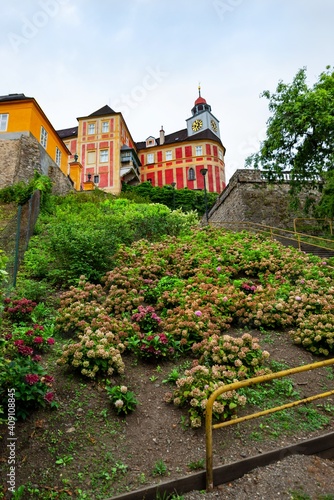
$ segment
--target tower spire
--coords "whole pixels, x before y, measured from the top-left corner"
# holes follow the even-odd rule
[[[201,88],[200,81],[198,85],[199,97],[201,97]]]

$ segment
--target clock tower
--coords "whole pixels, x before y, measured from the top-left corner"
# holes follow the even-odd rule
[[[191,111],[192,113],[192,117],[186,120],[187,124],[187,131],[189,137],[194,135],[205,130],[209,130],[212,132],[220,139],[219,124],[219,120],[213,115],[211,111],[211,107],[201,95],[201,90],[200,86],[198,87],[199,93],[199,97],[197,98]]]

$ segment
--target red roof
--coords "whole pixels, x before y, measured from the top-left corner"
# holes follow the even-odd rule
[[[203,97],[199,96],[195,102],[195,106],[199,104],[206,104],[206,100]]]

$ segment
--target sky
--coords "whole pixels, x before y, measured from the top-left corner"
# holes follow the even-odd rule
[[[161,125],[167,134],[186,128],[186,119],[190,117],[200,84],[201,94],[212,107],[212,112],[220,122],[221,139],[226,149],[226,178],[227,182],[236,170],[245,168],[245,158],[258,150],[266,132],[266,124],[269,117],[268,100],[260,95],[265,89],[274,93],[279,82],[291,83],[299,68],[307,67],[308,84],[312,86],[328,65],[333,65],[334,30],[334,0],[2,0],[0,7],[0,61],[1,67],[0,94],[21,93],[35,98],[56,130],[77,126],[77,117],[86,116],[107,104],[114,110],[122,112],[134,141],[139,142],[152,135],[158,138]]]

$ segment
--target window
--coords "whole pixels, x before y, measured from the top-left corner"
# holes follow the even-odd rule
[[[61,152],[58,148],[57,146],[56,149],[56,154],[55,161],[58,166],[60,166],[61,162]]]
[[[223,160],[223,154],[222,150],[218,150],[218,156],[220,160]]]
[[[94,184],[98,184],[99,182],[99,175],[94,175]]]
[[[172,151],[166,151],[166,161],[172,160]]]
[[[153,153],[149,153],[148,155],[147,153],[147,164],[153,164],[154,162],[154,155]]]
[[[108,152],[108,150],[101,150],[100,153],[100,161],[101,163],[108,162],[109,157]]]
[[[195,172],[194,168],[190,167],[192,168],[189,168],[188,173],[188,180],[193,181],[194,181],[196,177],[195,176]]]
[[[7,130],[8,122],[8,114],[0,114],[0,132],[5,132]]]
[[[88,134],[95,134],[95,123],[89,123],[88,126]]]
[[[41,131],[40,142],[42,146],[46,149],[47,145],[47,141],[48,135],[47,131],[45,130],[43,126],[41,126]]]
[[[88,151],[87,154],[87,163],[90,164],[95,164],[96,162],[96,151]]]
[[[196,156],[201,156],[203,154],[202,151],[202,146],[196,146]]]
[[[102,122],[102,133],[105,133],[109,132],[109,122],[105,121],[107,122]]]

